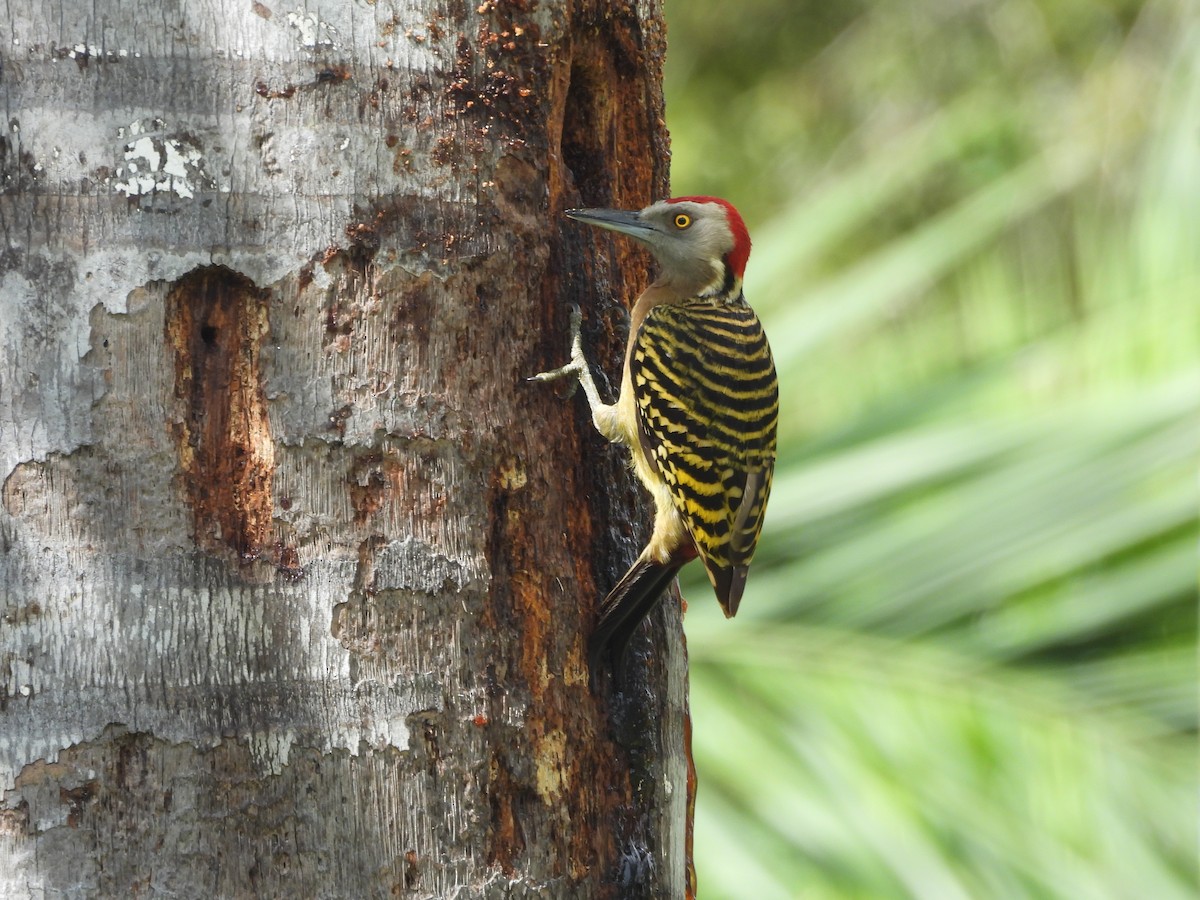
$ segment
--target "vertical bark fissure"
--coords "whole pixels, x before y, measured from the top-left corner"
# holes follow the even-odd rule
[[[569,59],[561,61],[565,76],[552,132],[559,135],[558,153],[551,153],[550,211],[563,235],[553,249],[544,303],[561,334],[569,301],[584,308],[589,353],[599,381],[614,397],[627,333],[627,307],[648,283],[650,258],[634,244],[577,229],[560,217],[561,210],[574,206],[640,207],[667,193],[668,160],[660,91],[640,77],[647,69],[661,73],[662,36],[651,23],[617,16],[589,18],[587,10],[578,11],[588,25],[577,28]],[[620,896],[655,896],[669,884],[672,894],[690,893],[693,877],[689,842],[692,788],[690,748],[683,736],[687,726],[686,663],[679,635],[679,607],[669,602],[647,625],[648,638],[638,645],[628,692],[613,705],[601,698],[602,739],[615,742],[619,757],[611,793],[621,801],[609,820],[616,857],[605,877]],[[631,479],[624,454],[595,435],[585,406],[575,403],[572,409],[580,447],[567,492],[576,499],[571,519],[578,546],[588,548],[595,564],[579,576],[587,630],[600,597],[623,573],[647,536],[648,503]],[[547,362],[560,362],[562,347],[553,347]]]

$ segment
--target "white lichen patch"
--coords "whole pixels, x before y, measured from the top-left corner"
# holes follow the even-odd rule
[[[323,50],[338,49],[333,37],[337,33],[337,29],[329,23],[322,20],[312,13],[302,11],[287,13],[286,18],[288,26],[297,36],[302,47],[308,50]]]
[[[157,193],[173,193],[184,199],[194,199],[196,190],[214,187],[204,171],[202,151],[187,139],[148,134],[141,122],[135,121],[127,128],[118,128],[118,137],[127,135],[137,138],[124,146],[125,165],[116,168],[114,189],[129,196]],[[156,119],[154,125],[164,124]]]
[[[130,169],[135,172],[138,168],[138,164],[134,160],[144,160],[149,171],[158,171],[161,161],[161,155],[155,146],[152,138],[142,137],[126,146],[125,158],[130,161]]]

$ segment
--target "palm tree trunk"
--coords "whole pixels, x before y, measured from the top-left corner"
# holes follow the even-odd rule
[[[585,307],[592,350],[615,374],[622,338],[622,304],[644,285],[645,257],[565,225],[560,211],[573,205],[641,205],[667,189],[667,158],[660,83],[664,38],[658,1],[429,2],[419,15],[400,2],[182,5],[57,3],[18,9],[4,40],[0,290],[0,894],[7,896],[428,897],[676,897],[689,881],[686,667],[676,607],[653,618],[626,703],[590,694],[584,650],[598,600],[636,553],[646,509],[620,458],[592,435],[584,406],[522,379],[564,359],[568,303]]]

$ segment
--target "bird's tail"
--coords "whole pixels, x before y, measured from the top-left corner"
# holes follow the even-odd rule
[[[705,558],[706,568],[723,611],[727,618],[733,618],[738,609],[746,582],[748,570],[748,566],[724,566]]]
[[[589,661],[592,683],[596,684],[599,669],[607,657],[611,665],[616,686],[621,689],[624,659],[628,642],[644,617],[653,609],[681,566],[681,562],[656,562],[643,557],[638,559],[601,603],[599,619],[589,643]]]

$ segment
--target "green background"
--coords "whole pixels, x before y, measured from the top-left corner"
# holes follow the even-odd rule
[[[700,779],[695,848],[701,898],[1189,898],[1197,896],[1197,461],[1200,448],[1200,3],[1115,0],[934,0],[878,2],[668,0],[667,106],[675,193],[725,195],[741,208],[755,240],[745,291],[767,326],[782,381],[780,453],[767,524],[738,618],[724,621],[698,566],[686,571],[695,753]]]

